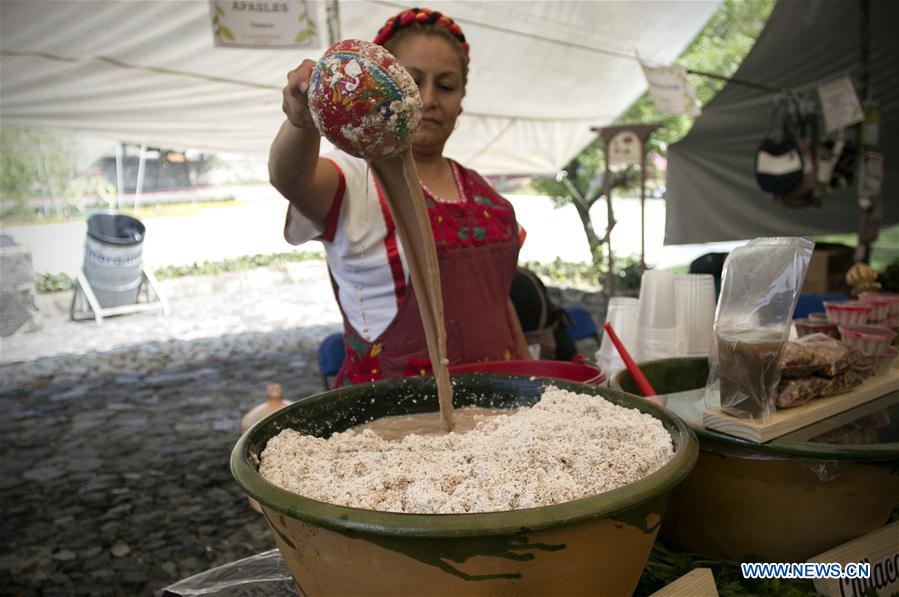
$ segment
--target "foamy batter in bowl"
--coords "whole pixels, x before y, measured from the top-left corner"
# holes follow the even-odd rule
[[[385,440],[370,429],[350,429],[323,439],[286,429],[270,439],[261,456],[259,472],[268,481],[284,489],[315,500],[357,508],[400,513],[464,513],[504,511],[562,503],[606,492],[641,479],[666,464],[673,456],[672,438],[659,420],[648,414],[616,405],[602,398],[549,387],[536,405],[507,414],[486,416],[470,432],[429,435],[410,434],[399,440]]]

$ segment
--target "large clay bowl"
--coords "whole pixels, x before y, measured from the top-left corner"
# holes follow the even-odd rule
[[[763,561],[800,562],[884,525],[899,502],[899,393],[882,399],[889,425],[869,430],[868,438],[877,442],[840,444],[793,440],[788,436],[760,445],[701,427],[701,403],[687,391],[704,387],[709,369],[706,358],[681,358],[640,363],[640,367],[658,394],[683,393],[665,398],[666,406],[682,416],[698,436],[701,449],[697,464],[685,482],[673,491],[660,538],[673,548],[731,560],[759,558]],[[625,370],[613,377],[611,387],[634,393],[638,388]]]
[[[268,440],[282,429],[291,428],[322,437],[383,416],[437,411],[437,402],[433,378],[419,377],[344,388],[302,399],[258,423],[238,441],[231,458],[232,473],[245,492],[260,503],[286,563],[303,595],[630,595],[637,584],[654,542],[670,491],[686,477],[696,460],[697,440],[681,420],[654,405],[621,392],[574,383],[523,376],[465,375],[453,377],[456,406],[514,407],[535,404],[545,384],[601,396],[617,404],[645,412],[660,420],[671,435],[676,455],[664,466],[640,481],[609,492],[558,505],[505,512],[450,515],[421,515],[379,512],[331,505],[289,493],[265,481],[257,472],[258,457]]]

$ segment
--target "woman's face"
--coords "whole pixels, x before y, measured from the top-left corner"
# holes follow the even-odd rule
[[[462,63],[459,55],[448,40],[436,35],[417,34],[409,36],[401,40],[393,52],[400,64],[404,66],[412,76],[419,88],[422,101],[422,119],[421,124],[413,140],[413,151],[421,153],[442,152],[443,146],[455,127],[455,123],[462,110],[461,103],[464,93]]]

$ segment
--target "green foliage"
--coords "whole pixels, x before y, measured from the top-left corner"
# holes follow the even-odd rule
[[[533,261],[524,262],[520,265],[529,269],[545,280],[558,283],[597,286],[601,287],[605,279],[606,271],[604,265],[596,266],[582,262],[578,263],[563,261],[557,257],[552,263],[544,263]],[[639,260],[636,256],[632,256],[618,260],[619,269],[616,273],[616,292],[623,294],[634,294],[639,290],[641,275]]]
[[[48,214],[52,210],[58,213],[69,210],[83,195],[86,182],[77,170],[77,146],[70,138],[37,131],[2,127],[0,131],[0,195],[3,201],[2,211],[6,213],[18,213],[28,210],[27,199],[34,197],[45,197],[44,212]],[[61,198],[63,203],[56,202],[56,198]]]
[[[288,262],[317,261],[324,260],[324,254],[320,252],[288,252],[286,253],[247,255],[235,258],[211,262],[207,261],[183,266],[164,266],[154,271],[155,276],[161,280],[200,275],[216,275],[227,272],[242,271],[265,267],[281,268]],[[74,280],[64,273],[55,274],[37,273],[36,289],[38,293],[47,293],[67,291],[74,289]]]
[[[725,77],[733,75],[754,44],[777,0],[725,0],[703,29],[677,61],[687,69],[700,71]],[[664,155],[668,145],[681,139],[692,125],[694,118],[689,116],[670,116],[657,111],[648,90],[617,119],[617,123],[659,123],[663,126],[650,137],[650,148]],[[688,79],[702,105],[706,104],[725,86],[723,81],[698,75],[688,75]]]
[[[236,258],[212,262],[208,261],[181,266],[166,266],[158,269],[154,272],[158,279],[169,279],[187,276],[206,275],[217,275],[225,272],[242,271],[264,267],[282,267],[289,262],[295,262],[317,260],[324,260],[322,252],[303,253],[299,252],[286,252],[288,253],[261,254],[242,256]]]
[[[69,291],[74,288],[74,279],[64,273],[52,274],[36,273],[36,292],[40,294]]]
[[[892,263],[887,266],[883,271],[879,273],[878,280],[882,285],[884,291],[893,292],[899,292],[899,258],[896,258]]]
[[[774,5],[777,0],[725,0],[678,61],[687,68],[727,77],[733,74],[751,48],[762,29]],[[583,150],[558,176],[534,181],[533,186],[538,193],[549,196],[556,208],[571,204],[576,207],[591,251],[594,270],[598,272],[603,266],[605,246],[601,243],[606,232],[595,232],[589,215],[590,207],[604,197],[602,181],[605,165],[601,144],[598,139]],[[652,134],[649,143],[650,149],[665,155],[668,144],[679,140],[688,131],[694,118],[686,116],[667,116],[656,110],[648,91],[620,116],[615,122],[637,124],[660,123],[663,127]],[[611,188],[623,191],[635,189],[639,182],[637,167],[630,166],[612,173]],[[718,80],[691,75],[691,82],[696,89],[699,100],[704,104],[711,100],[724,84]],[[625,272],[625,285],[631,284],[632,272]],[[647,171],[648,179],[653,175]]]
[[[776,579],[744,579],[739,563],[720,560],[708,559],[696,554],[672,552],[657,541],[654,545],[648,562],[634,594],[640,596],[649,595],[696,568],[710,568],[714,574],[716,586],[721,597],[744,597],[748,596],[767,597],[811,597],[817,595],[812,582],[808,580]]]

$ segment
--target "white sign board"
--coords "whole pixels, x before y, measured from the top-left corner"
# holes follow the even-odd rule
[[[818,93],[827,132],[830,133],[864,121],[864,114],[854,87],[848,75],[839,79],[818,86]]]
[[[845,566],[851,563],[864,563],[870,566],[868,578],[821,578],[814,581],[815,587],[820,594],[835,597],[867,597],[873,594],[881,596],[895,595],[899,590],[899,520],[880,528],[862,537],[841,545],[808,560],[815,563],[826,563],[835,562]]]
[[[262,48],[319,48],[321,43],[317,23],[318,19],[317,14],[318,2],[306,0],[210,0],[210,8],[215,45],[225,47]]]
[[[615,135],[609,142],[608,157],[610,165],[635,164],[640,164],[642,151],[640,139],[634,132],[628,131],[622,131]]]
[[[694,91],[687,81],[686,71],[682,66],[677,64],[660,67],[654,67],[641,63],[650,91],[654,104],[661,112],[672,115],[685,115],[697,116],[701,114],[701,108]]]

